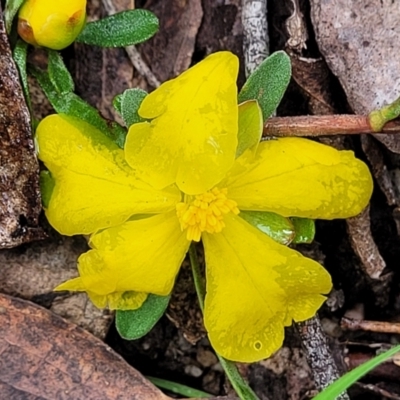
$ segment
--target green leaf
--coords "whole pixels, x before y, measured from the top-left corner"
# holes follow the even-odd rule
[[[112,104],[114,108],[118,113],[118,114],[122,115],[122,95],[123,95],[122,93],[115,96],[112,101]]]
[[[117,310],[116,315],[116,328],[122,338],[129,340],[135,340],[147,334],[154,326],[164,313],[168,305],[171,296],[157,296],[149,293],[149,296],[140,308],[136,310]]]
[[[6,29],[7,33],[10,34],[12,26],[13,20],[24,0],[7,0],[4,13]]]
[[[289,56],[284,51],[279,51],[274,53],[262,62],[259,66],[249,77],[239,94],[239,103],[249,100],[256,99],[259,103],[263,113],[263,122],[271,116],[278,106],[290,81],[291,73],[291,64]]]
[[[244,378],[240,374],[237,366],[234,362],[227,360],[221,356],[217,354],[220,363],[224,371],[235,391],[238,395],[240,399],[245,400],[260,400],[259,398],[251,388]]]
[[[100,20],[88,23],[76,40],[77,42],[104,47],[123,47],[140,43],[152,37],[157,32],[159,24],[158,19],[154,14],[149,11],[140,9],[134,9],[121,12],[110,16]]]
[[[145,377],[156,386],[163,389],[167,390],[173,393],[177,394],[186,398],[193,398],[191,399],[198,398],[209,398],[213,397],[213,396],[205,392],[192,388],[191,387],[174,382],[150,376]]]
[[[368,116],[368,120],[371,127],[374,132],[381,132],[385,124],[394,119],[398,118],[400,115],[400,97],[393,102],[377,110],[373,110]]]
[[[40,188],[42,200],[43,208],[47,208],[49,204],[51,196],[53,192],[55,184],[55,182],[50,172],[51,171],[44,170],[40,172]]]
[[[102,117],[97,109],[91,106],[74,93],[59,93],[51,81],[47,73],[36,68],[32,67],[30,71],[37,80],[44,93],[57,113],[62,113],[70,115],[85,121],[96,127],[116,143],[119,147],[123,148],[126,136],[126,129],[115,122],[107,120]]]
[[[239,119],[238,142],[236,157],[238,157],[246,150],[253,147],[255,152],[262,135],[263,129],[263,118],[261,108],[256,100],[251,100],[240,104],[239,107]]]
[[[295,235],[295,231],[293,225],[289,219],[277,214],[271,212],[255,211],[241,211],[239,215],[241,217],[280,244],[287,245],[291,243]]]
[[[48,50],[48,71],[49,77],[52,83],[57,91],[62,94],[72,92],[74,91],[74,84],[73,80],[60,55],[59,52],[52,50]]]
[[[135,88],[126,90],[120,95],[120,113],[127,127],[146,120],[139,116],[138,111],[143,99],[147,96],[147,92],[141,89]]]
[[[17,42],[13,52],[13,57],[17,67],[19,74],[26,102],[30,111],[31,109],[31,102],[28,83],[27,72],[27,50],[28,44],[20,39]]]
[[[295,235],[292,243],[296,244],[303,243],[310,243],[314,240],[315,234],[315,221],[311,219],[305,218],[292,217],[290,218],[295,230]]]
[[[344,375],[325,389],[323,391],[313,398],[313,400],[332,400],[337,398],[337,397],[354,383],[367,373],[380,364],[396,354],[396,353],[400,352],[400,346],[397,346],[389,350],[361,365],[349,372]]]

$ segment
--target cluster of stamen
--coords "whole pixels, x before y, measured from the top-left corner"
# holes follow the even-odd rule
[[[225,225],[223,219],[225,214],[231,212],[235,214],[239,214],[239,210],[235,201],[227,198],[227,188],[221,189],[216,188],[199,195],[194,196],[186,202],[181,202],[176,205],[177,215],[180,222],[182,231],[187,229],[187,239],[191,241],[200,241],[202,232],[214,233],[221,232]]]

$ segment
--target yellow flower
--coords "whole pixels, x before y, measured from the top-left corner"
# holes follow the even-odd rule
[[[60,285],[57,290],[86,291],[96,306],[123,309],[136,309],[143,303],[148,293],[167,295],[171,292],[177,272],[191,242],[202,240],[205,249],[207,290],[204,313],[205,325],[212,345],[224,357],[236,361],[251,362],[268,357],[282,345],[285,326],[313,317],[331,288],[330,276],[318,263],[276,242],[240,217],[240,210],[254,210],[274,212],[286,216],[332,219],[355,216],[367,205],[372,191],[372,181],[368,168],[349,151],[339,151],[324,145],[301,138],[288,138],[266,141],[245,150],[235,159],[238,142],[238,114],[236,80],[238,65],[236,57],[226,51],[210,56],[178,77],[166,83],[145,98],[139,111],[140,115],[151,121],[131,125],[123,152],[93,127],[66,116],[50,116],[41,122],[37,131],[39,154],[55,179],[55,186],[46,213],[51,224],[62,233],[70,235],[80,233],[91,234],[90,245],[92,249],[79,258],[79,277]]]
[[[86,0],[26,0],[20,9],[18,17],[18,33],[25,41],[33,45],[47,47],[56,50],[60,50],[68,46],[74,41],[81,31],[85,23],[86,15]]]

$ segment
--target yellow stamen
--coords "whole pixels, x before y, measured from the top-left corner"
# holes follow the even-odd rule
[[[221,189],[215,188],[202,194],[192,197],[188,202],[181,202],[176,205],[177,214],[182,230],[187,230],[187,239],[191,241],[200,241],[202,232],[214,233],[221,232],[225,225],[223,219],[225,214],[231,212],[235,214],[239,214],[239,210],[236,202],[227,197],[227,188]]]

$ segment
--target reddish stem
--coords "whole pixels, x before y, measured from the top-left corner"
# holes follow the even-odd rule
[[[368,116],[362,115],[328,115],[326,116],[307,116],[285,117],[274,117],[267,120],[264,127],[263,136],[306,136],[313,137],[337,135],[386,133],[393,134],[400,133],[400,120],[398,119],[387,123],[384,127],[381,132],[374,132],[371,127],[368,120]]]

